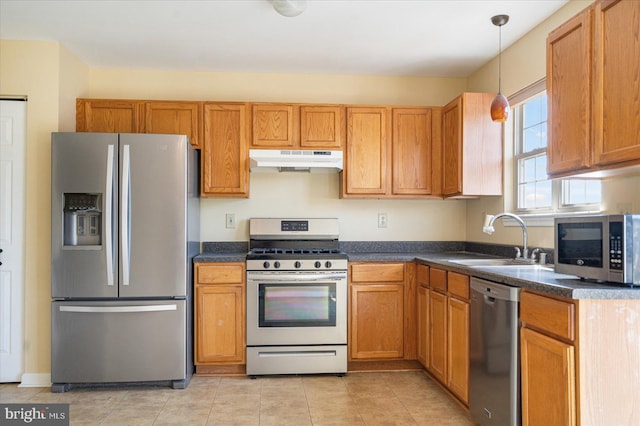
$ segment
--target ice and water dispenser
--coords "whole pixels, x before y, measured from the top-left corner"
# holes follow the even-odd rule
[[[64,193],[64,246],[92,246],[101,245],[102,241],[101,237],[102,231],[101,224],[102,220],[101,199],[101,194],[75,193]]]

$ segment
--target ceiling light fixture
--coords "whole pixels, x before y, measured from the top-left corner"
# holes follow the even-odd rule
[[[272,0],[272,4],[274,9],[281,15],[287,17],[294,17],[299,15],[305,11],[306,7],[306,0]]]
[[[509,15],[496,15],[491,18],[491,22],[495,25],[499,27],[499,90],[491,105],[491,116],[493,121],[499,122],[503,122],[507,121],[509,115],[510,109],[509,103],[506,97],[501,92],[501,38],[502,26],[506,24],[509,19]]]

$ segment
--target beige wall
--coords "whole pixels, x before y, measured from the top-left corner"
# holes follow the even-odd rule
[[[28,95],[27,110],[26,185],[25,297],[24,315],[25,323],[25,372],[29,374],[48,373],[50,369],[50,173],[50,133],[59,129],[59,121],[65,114],[69,117],[68,106],[60,106],[61,90],[65,93],[64,98],[75,98],[79,92],[73,88],[82,85],[82,69],[86,67],[55,42],[30,42],[1,40],[0,45],[0,95]],[[74,73],[73,81],[60,74],[64,73]]]
[[[502,78],[503,92],[507,97],[545,77],[546,71],[546,37],[549,32],[591,4],[594,0],[573,0],[503,52],[502,59]],[[503,227],[501,223],[496,228],[496,233],[490,236],[481,232],[485,213],[493,214],[507,210],[513,211],[507,194],[507,200],[503,197],[489,197],[467,202],[467,241],[474,241],[520,245],[522,244],[522,230],[518,227]],[[640,175],[603,180],[603,207],[606,213],[633,212],[640,212],[640,191],[634,189],[640,187]],[[497,87],[498,65],[496,58],[470,76],[468,82],[468,91],[495,91]],[[530,246],[553,247],[553,227],[529,227],[528,232]],[[508,164],[505,175],[505,191],[511,191],[512,166]],[[505,137],[505,153],[513,151],[510,137]],[[504,26],[503,32],[508,31],[508,26]]]

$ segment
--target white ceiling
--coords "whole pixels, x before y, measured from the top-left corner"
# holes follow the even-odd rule
[[[131,0],[127,1],[105,0],[0,0],[0,38],[6,39],[58,41],[85,63],[93,67],[207,71],[388,75],[440,77],[466,77],[497,55],[499,30],[490,21],[491,15],[510,14],[510,22],[502,28],[503,50],[565,4],[566,0],[309,0],[305,11],[297,17],[284,17],[275,12],[269,0]]]

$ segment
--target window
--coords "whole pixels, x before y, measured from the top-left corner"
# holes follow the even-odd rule
[[[564,179],[550,180],[546,174],[547,160],[546,148],[547,144],[547,98],[543,80],[535,84],[512,97],[513,109],[512,122],[514,146],[515,186],[515,208],[518,213],[525,214],[585,211],[600,211],[601,191],[601,182],[597,179]]]

